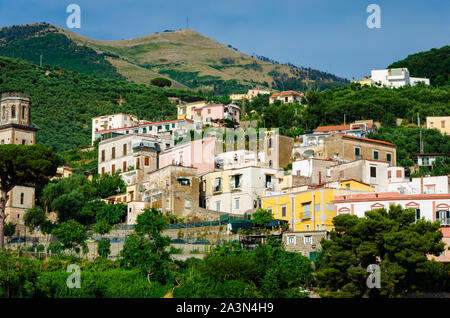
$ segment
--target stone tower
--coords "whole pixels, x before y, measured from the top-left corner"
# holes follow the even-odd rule
[[[29,96],[21,93],[5,93],[1,95],[0,106],[0,145],[5,144],[34,145],[36,142],[36,132],[39,128],[31,126],[30,117],[31,104]],[[27,185],[13,187],[13,189],[8,193],[8,200],[6,204],[6,222],[11,221],[16,224],[16,236],[23,236],[25,233],[25,228],[23,220],[23,216],[26,209],[30,208],[34,205],[35,197],[35,188]]]
[[[0,144],[17,144],[32,145],[36,143],[36,131],[39,129],[31,126],[30,117],[31,112],[30,111],[31,104],[29,96],[21,93],[5,93],[1,95],[0,106]]]

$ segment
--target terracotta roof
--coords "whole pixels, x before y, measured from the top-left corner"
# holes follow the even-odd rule
[[[274,97],[284,95],[289,95],[293,94],[294,95],[303,96],[303,93],[296,92],[296,91],[291,90],[289,91],[285,91],[277,93],[272,94],[270,97]]]
[[[350,125],[337,125],[333,126],[320,126],[315,129],[315,132],[324,132],[337,131],[350,130]]]
[[[373,142],[387,145],[396,147],[396,145],[392,143],[384,141],[374,139],[358,137],[354,136],[337,133],[337,135],[343,136],[343,137],[347,138],[360,140],[365,141]]]

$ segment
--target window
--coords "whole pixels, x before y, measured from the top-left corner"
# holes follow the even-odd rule
[[[166,131],[170,130],[170,125],[165,125],[165,127]]]
[[[104,176],[105,172],[105,167],[102,167],[101,172],[102,178]]]
[[[296,243],[296,237],[294,236],[288,236],[287,244],[290,245],[295,245]]]
[[[215,181],[213,189],[213,191],[221,191],[221,178],[219,177],[220,178],[216,178]]]
[[[391,155],[392,154],[388,153],[386,155],[386,162],[387,160],[390,164],[391,162]]]
[[[5,106],[3,106],[2,109],[2,118],[4,121],[5,117]]]
[[[211,113],[211,109],[208,109],[207,112],[209,115]]]
[[[388,178],[391,178],[391,171],[388,171]]]
[[[114,146],[112,149],[111,158],[114,159],[115,159],[115,153],[116,155],[115,148]]]
[[[220,201],[216,201],[216,212],[220,212]]]
[[[272,207],[268,207],[267,210],[268,211],[272,214],[273,214],[272,211]]]
[[[111,171],[113,175],[115,172],[115,165],[113,164],[111,168]]]
[[[144,133],[142,134],[146,134],[147,133],[147,129],[148,128],[144,127],[142,132]]]
[[[328,203],[327,202],[326,207],[327,211],[334,211],[334,204]]]
[[[136,161],[136,169],[140,169],[140,158],[137,158]]]
[[[238,197],[236,200],[235,198],[235,209],[239,209],[239,202],[240,204],[239,200],[240,201]]]
[[[415,209],[416,213],[416,218],[415,216],[416,223],[419,219],[420,221],[421,216],[420,215],[420,209]]]
[[[436,220],[440,222],[441,225],[450,225],[450,211],[436,211]]]
[[[396,176],[397,178],[401,178],[402,176],[402,171],[401,170],[397,170],[396,172]]]
[[[373,156],[374,154],[374,160],[378,160],[379,158],[379,152],[378,151],[374,151]]]
[[[441,121],[441,128],[445,128],[445,121]]]
[[[308,223],[306,226],[306,231],[309,231],[310,227]]]
[[[16,118],[16,110],[15,105],[12,105],[11,112],[11,118]]]
[[[24,193],[21,193],[20,198],[20,204],[23,205],[24,203]]]
[[[24,139],[22,139],[22,145],[26,145],[26,140]]]
[[[105,150],[102,150],[102,152],[101,161],[104,162],[105,160]]]
[[[311,203],[307,203],[303,205],[304,213],[303,219],[304,218],[311,218]]]
[[[319,204],[315,204],[315,211],[318,212],[321,210],[321,205]]]
[[[184,199],[184,206],[186,209],[190,209],[191,207],[191,201],[193,200],[189,199]]]
[[[150,126],[148,127],[149,131],[152,131],[152,126]]]
[[[282,205],[281,210],[281,217],[284,217],[282,218],[286,217],[287,213],[287,207],[286,205]]]
[[[355,159],[358,159],[356,160],[360,159],[360,148],[356,147],[354,149],[355,155]]]
[[[27,107],[23,106],[22,107],[22,119],[25,119],[25,108]]]
[[[370,177],[372,178],[376,178],[376,168],[375,166],[371,166],[370,169]]]
[[[123,167],[122,171],[125,172],[127,171],[127,163],[125,160],[123,163]]]
[[[272,138],[269,138],[268,144],[268,148],[272,148]]]
[[[304,244],[312,244],[312,236],[304,236]]]
[[[149,166],[149,158],[147,155],[144,160],[145,160],[144,164],[146,165],[144,166]]]
[[[235,175],[234,178],[234,188],[237,189],[241,187],[240,180],[241,175]]]
[[[162,126],[158,126],[157,129],[159,132],[162,128]]]
[[[127,155],[127,144],[123,144],[123,156]]]

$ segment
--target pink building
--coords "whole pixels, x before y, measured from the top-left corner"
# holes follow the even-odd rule
[[[227,119],[234,120],[239,122],[240,111],[238,106],[231,104],[227,105],[219,104],[206,104],[206,105],[199,107],[194,108],[194,113],[196,117],[201,117],[203,125],[220,126],[220,124],[213,123],[212,120],[217,119]]]
[[[213,171],[215,166],[215,136],[211,137],[206,137],[202,139],[187,142],[161,152],[159,158],[159,170],[170,165],[177,165],[197,168],[197,174]]]

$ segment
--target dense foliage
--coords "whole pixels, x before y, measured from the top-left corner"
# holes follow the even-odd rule
[[[308,297],[302,290],[309,286],[313,280],[311,263],[309,259],[297,253],[288,252],[268,245],[261,245],[254,252],[243,249],[238,245],[229,243],[216,248],[207,255],[204,260],[192,264],[184,271],[184,275],[179,275],[180,285],[174,289],[174,296],[184,298],[198,297],[207,298],[228,298],[285,297]]]
[[[0,30],[0,56],[23,59],[34,63],[40,65],[42,57],[42,65],[49,65],[71,71],[75,71],[91,75],[96,75],[101,77],[125,80],[125,77],[119,74],[109,61],[106,60],[104,54],[99,54],[94,50],[86,46],[79,46],[65,35],[49,30],[39,30],[40,34],[46,34],[37,37],[35,36],[37,26],[31,26],[29,27],[8,27]]]
[[[423,219],[416,221],[416,210],[404,210],[399,206],[391,205],[389,211],[383,209],[368,211],[363,219],[347,214],[336,216],[333,221],[336,229],[330,233],[330,240],[322,239],[321,244],[326,251],[322,257],[320,269],[315,273],[318,283],[324,290],[323,296],[332,297],[393,297],[402,295],[408,292],[422,291],[431,267],[444,266],[431,264],[427,258],[428,254],[438,256],[445,249],[442,240],[442,234],[439,230],[440,226],[437,222],[432,223]],[[371,288],[366,284],[368,275],[367,267],[372,264],[377,264],[380,269],[380,288]],[[440,270],[445,274],[434,280],[434,291],[445,287],[444,283],[448,277],[446,270]]]
[[[438,49],[434,48],[430,50],[413,54],[402,60],[395,62],[388,66],[388,68],[396,68],[407,67],[412,77],[422,77],[429,78],[432,85],[441,86],[450,84],[450,46],[448,45]]]

